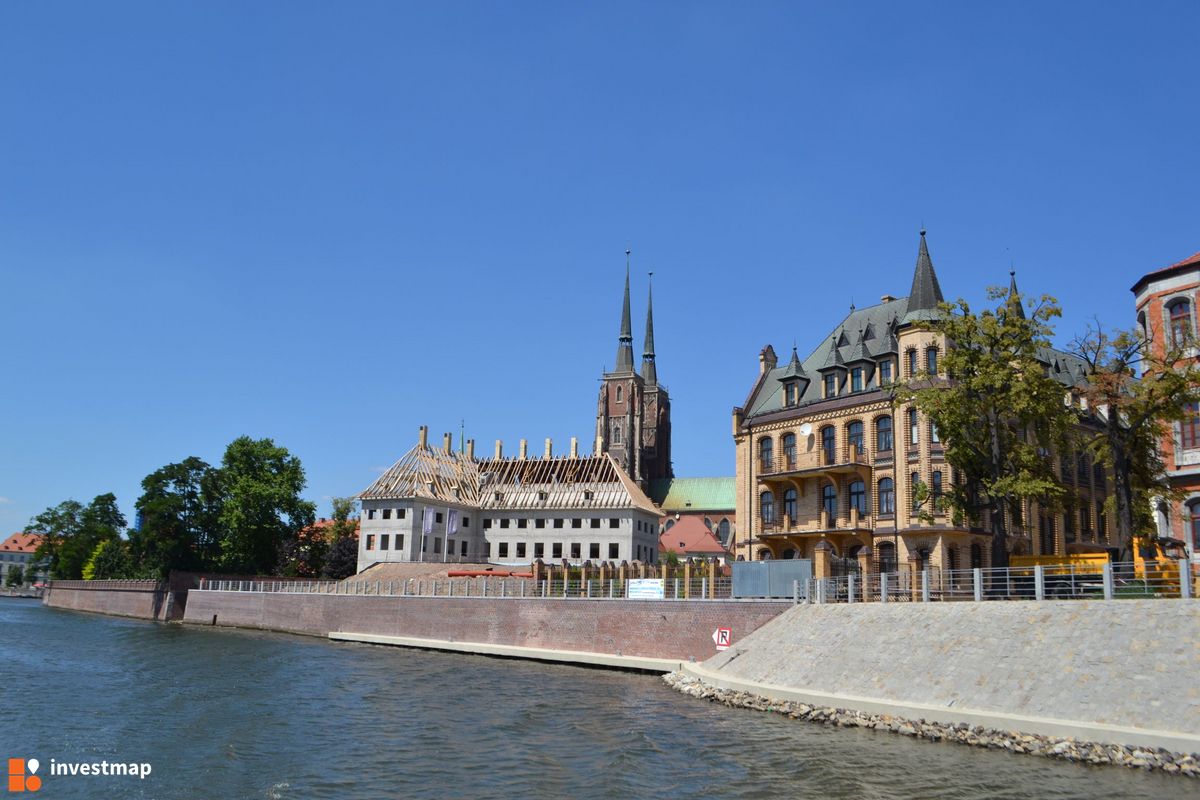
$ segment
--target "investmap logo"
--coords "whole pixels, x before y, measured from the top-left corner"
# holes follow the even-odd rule
[[[42,782],[40,777],[36,775],[40,765],[38,759],[8,758],[8,781],[7,786],[9,792],[36,792],[41,788]]]
[[[51,759],[47,772],[52,776],[70,778],[78,776],[93,777],[122,777],[143,780],[151,774],[152,765],[144,762],[61,762]],[[37,774],[41,765],[37,758],[8,758],[8,793],[38,792],[42,787],[42,778]]]

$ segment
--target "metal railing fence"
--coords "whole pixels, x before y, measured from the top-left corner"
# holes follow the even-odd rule
[[[255,580],[203,580],[197,591],[245,592],[289,594],[316,594],[405,597],[513,598],[584,599],[602,600],[628,598],[631,581],[618,579],[554,579],[539,581],[530,579],[477,577],[469,578],[409,579],[405,580],[289,581]],[[663,583],[663,600],[729,600],[732,595],[732,578],[717,577],[714,581],[704,577],[690,579],[668,578]]]
[[[940,602],[947,601],[1124,599],[1128,598],[1191,599],[1198,595],[1189,560],[1183,559],[1176,563],[1162,564],[1107,563],[1097,568],[1072,565],[953,570],[934,569],[812,579],[794,584],[794,601],[826,603],[879,602]]]

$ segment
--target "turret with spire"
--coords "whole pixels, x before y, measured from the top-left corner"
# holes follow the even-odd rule
[[[1010,270],[1010,284],[1007,302],[1009,309],[1013,310],[1018,317],[1022,319],[1026,319],[1026,316],[1015,279],[1015,270]]]
[[[919,251],[907,308],[902,324],[907,324],[934,319],[940,314],[939,306],[944,300],[929,253],[926,241],[926,232],[923,228],[920,232]]]
[[[626,249],[627,266],[624,290],[621,326],[615,369],[615,373],[633,372],[633,356],[630,302],[630,271],[629,258],[632,250]]]
[[[655,353],[653,323],[652,296],[652,284],[648,290],[648,300],[644,349],[641,375],[647,387],[653,387],[657,385],[657,377],[655,361]],[[652,280],[653,271],[649,275]]]

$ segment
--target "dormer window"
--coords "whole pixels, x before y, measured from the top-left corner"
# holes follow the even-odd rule
[[[837,376],[832,374],[824,376],[824,394],[826,398],[836,397],[837,391]]]
[[[788,382],[785,386],[785,406],[795,406],[798,402],[798,387],[796,382]]]
[[[879,362],[878,366],[879,376],[879,382],[881,386],[889,386],[892,382],[892,363],[889,359]]]
[[[855,367],[851,369],[851,392],[859,392],[863,391],[863,369],[860,367]]]

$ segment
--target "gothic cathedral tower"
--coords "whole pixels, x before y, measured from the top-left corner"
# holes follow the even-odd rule
[[[645,491],[651,480],[673,477],[670,448],[670,404],[667,389],[658,383],[655,361],[652,306],[652,292],[648,302],[645,345],[640,376],[634,369],[630,306],[629,255],[627,250],[627,271],[625,283],[622,315],[615,369],[603,375],[598,404],[596,428],[596,452],[608,452]]]

